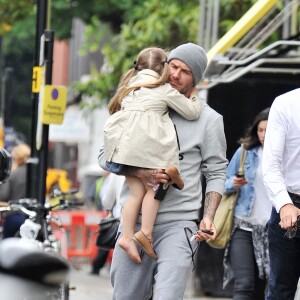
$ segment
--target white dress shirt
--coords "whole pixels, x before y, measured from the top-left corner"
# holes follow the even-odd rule
[[[300,88],[284,94],[275,99],[271,107],[264,144],[263,159],[263,173],[264,183],[267,189],[270,200],[278,213],[284,204],[292,203],[288,193],[289,192],[300,195],[300,120]]]

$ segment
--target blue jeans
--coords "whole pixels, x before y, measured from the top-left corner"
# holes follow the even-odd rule
[[[252,237],[252,232],[240,229],[236,229],[231,239],[229,251],[229,258],[230,262],[234,275],[234,285],[233,300],[264,300],[265,296],[266,283],[266,279],[259,279],[259,273],[254,254],[253,242]]]
[[[269,288],[266,300],[293,300],[295,295],[300,274],[300,230],[298,229],[296,236],[292,239],[288,239],[283,236],[287,232],[281,228],[279,224],[280,220],[280,216],[273,207],[268,227],[269,249],[270,261],[270,265]],[[299,209],[300,204],[295,204]]]

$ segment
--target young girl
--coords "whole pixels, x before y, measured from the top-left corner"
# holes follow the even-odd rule
[[[185,97],[167,83],[169,75],[169,71],[166,52],[159,48],[146,48],[140,52],[134,64],[134,68],[130,69],[124,76],[119,85],[116,93],[109,103],[109,110],[111,115],[104,126],[105,140],[104,154],[110,171],[114,172],[123,165],[155,169],[164,169],[170,178],[170,184],[179,189],[183,188],[184,184],[179,174],[179,152],[176,131],[168,113],[168,106],[188,120],[193,120],[198,118],[200,114],[200,101],[195,87],[190,99]],[[152,232],[160,201],[154,199],[155,190],[137,177],[125,176],[130,190],[130,195],[124,206],[123,213],[123,226],[122,235],[119,241],[119,245],[135,263],[141,263],[141,259],[135,242],[139,244],[151,258],[157,259],[157,255],[152,247]],[[138,216],[142,207],[142,213],[141,230],[136,233],[134,231]]]

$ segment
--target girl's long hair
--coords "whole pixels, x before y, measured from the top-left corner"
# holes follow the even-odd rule
[[[144,49],[140,52],[135,63],[134,64],[135,66],[124,74],[118,86],[116,93],[113,97],[108,103],[109,113],[112,114],[120,110],[122,101],[130,92],[142,88],[140,87],[150,88],[154,88],[166,83],[168,79],[169,75],[169,70],[167,60],[167,55],[163,49],[154,47]],[[138,71],[144,70],[145,69],[149,69],[157,72],[160,76],[159,78],[153,81],[141,84],[127,86],[131,78],[136,75]]]
[[[252,124],[246,129],[244,137],[240,138],[238,142],[238,143],[242,144],[242,142],[247,150],[251,149],[260,145],[260,142],[257,134],[258,124],[262,121],[268,120],[270,108],[266,108],[257,114]]]

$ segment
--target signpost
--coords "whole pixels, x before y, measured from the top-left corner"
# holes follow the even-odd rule
[[[36,39],[36,49],[34,66],[33,71],[32,85],[33,101],[31,145],[32,152],[32,156],[30,160],[33,164],[29,164],[28,173],[27,193],[29,197],[37,199],[41,204],[45,204],[46,186],[46,181],[48,165],[48,148],[49,124],[61,124],[63,120],[66,103],[66,98],[67,92],[65,87],[51,85],[52,81],[53,49],[54,43],[54,31],[48,29],[50,21],[50,0],[37,0],[37,16]]]

